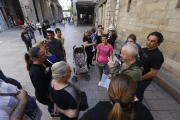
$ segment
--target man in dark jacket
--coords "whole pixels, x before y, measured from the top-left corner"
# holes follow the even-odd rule
[[[45,19],[42,26],[42,30],[44,38],[46,38],[48,41],[49,37],[48,39],[46,31],[49,27],[50,29],[49,21],[46,19]]]
[[[34,32],[36,30],[28,23],[27,22],[26,30],[28,33],[31,39],[32,38],[33,38],[36,44],[36,40]]]
[[[25,42],[28,52],[30,47],[31,49],[32,47],[31,39],[28,33],[25,28],[22,28],[21,39]]]

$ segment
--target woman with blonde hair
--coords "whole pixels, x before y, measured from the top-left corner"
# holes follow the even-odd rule
[[[153,118],[150,112],[147,107],[142,104],[141,102],[137,101],[137,98],[135,97],[136,89],[136,84],[132,77],[129,76],[125,74],[121,73],[122,74],[117,74],[111,81],[109,86],[108,91],[110,99],[110,102],[101,101],[93,108],[86,112],[80,120],[153,120]]]
[[[53,63],[56,63],[57,61],[57,57],[53,54],[49,52],[49,50],[48,41],[46,40],[42,40],[38,42],[35,47],[37,47],[41,48],[41,49],[46,51],[47,57],[47,61],[44,61],[45,66],[47,67],[51,67]]]

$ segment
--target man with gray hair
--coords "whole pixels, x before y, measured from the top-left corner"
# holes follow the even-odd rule
[[[109,73],[108,77],[114,77],[117,73],[121,73],[122,72],[131,76],[135,81],[137,83],[141,77],[144,69],[143,68],[142,64],[135,58],[137,57],[139,50],[138,52],[138,47],[134,44],[127,44],[123,46],[121,52],[120,56],[122,57],[122,62],[124,63],[117,65],[119,66],[115,66],[115,62],[117,61],[113,61],[112,58],[109,58],[108,67],[109,65],[110,71],[110,75]]]

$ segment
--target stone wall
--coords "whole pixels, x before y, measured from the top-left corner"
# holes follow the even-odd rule
[[[59,15],[63,13],[59,12],[62,10],[61,6],[59,5],[57,0],[49,0],[51,1],[43,0],[34,0],[34,4],[33,5],[33,0],[23,0],[25,6],[29,6],[29,9],[26,9],[27,15],[29,19],[30,22],[32,20],[35,24],[35,20],[36,21],[38,17],[40,22],[42,22],[43,19],[48,19],[50,22],[50,24],[53,20],[54,18],[57,22],[59,18],[60,20],[62,16],[63,15]],[[24,14],[26,20],[26,14],[25,16],[24,8],[22,2],[22,0],[19,0],[21,4],[22,10]],[[36,8],[37,13],[36,15],[35,9]]]
[[[113,23],[116,27],[118,35],[118,40],[124,42],[129,34],[134,33],[137,37],[137,43],[141,44],[143,48],[144,46],[145,48],[146,38],[148,34],[154,31],[158,31],[162,33],[164,37],[164,41],[159,47],[159,48],[162,52],[165,58],[164,65],[163,63],[163,68],[164,68],[173,74],[180,78],[180,33],[180,10],[179,3],[180,0],[131,0],[131,4],[128,0],[107,0],[106,5],[107,14],[105,19],[106,23],[104,27],[106,33],[107,31],[108,26],[109,27],[111,19],[112,16],[114,21],[114,23]],[[116,7],[115,9],[111,6],[115,3],[112,2],[116,2]],[[99,7],[99,14],[102,9],[102,7]],[[103,24],[99,20],[98,24]]]

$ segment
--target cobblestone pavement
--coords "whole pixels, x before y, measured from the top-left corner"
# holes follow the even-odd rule
[[[26,69],[26,65],[24,59],[24,53],[26,52],[26,48],[24,43],[21,39],[20,36],[21,30],[18,28],[11,28],[2,33],[0,33],[0,68],[2,69],[6,76],[15,78],[16,79],[22,83],[23,89],[27,90],[29,94],[34,96],[34,89],[30,80],[28,73]],[[143,102],[150,110],[155,119],[156,120],[179,120],[180,118],[180,104],[170,95],[163,89],[154,82],[152,82],[145,92],[145,99]],[[78,82],[74,84],[76,84],[82,90],[86,92],[88,98],[89,108],[93,108],[92,107],[101,100],[109,100],[108,94],[106,89],[101,87],[98,87],[99,77],[98,71],[97,67],[91,67],[90,71],[89,72],[91,79],[90,81],[85,81],[83,75],[79,76],[78,77]],[[75,45],[79,46],[83,44],[82,40],[83,36],[83,32],[85,29],[89,29],[92,27],[90,26],[83,26],[77,27],[66,25],[66,28],[61,27],[58,25],[55,27],[59,27],[62,31],[62,35],[65,39],[65,46],[67,57],[67,61],[68,63],[71,67],[72,70],[74,66],[73,61],[73,46]],[[38,104],[43,112],[42,120],[50,120],[50,117],[47,111],[47,107],[38,103]],[[36,37],[37,41],[42,40],[43,40],[43,37],[39,35],[38,31],[37,30]],[[80,117],[82,116],[84,112],[80,112]],[[36,44],[32,40],[33,45]],[[118,53],[117,49],[114,53]],[[73,76],[74,75],[73,71],[71,76]]]

